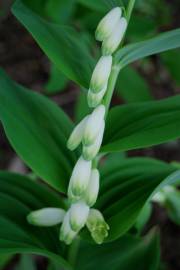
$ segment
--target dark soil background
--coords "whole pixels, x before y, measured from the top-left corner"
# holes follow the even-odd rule
[[[49,69],[49,61],[29,34],[17,21],[10,13],[0,20],[0,66],[17,82],[34,90],[43,92],[43,88],[48,79]],[[156,225],[160,228],[162,252],[162,256],[167,265],[167,270],[180,270],[180,229],[168,219],[165,211],[156,205],[154,208],[150,223],[151,226]],[[151,58],[152,66],[151,73],[145,73],[137,64],[137,67],[146,78],[150,84],[153,95],[158,99],[173,95],[176,93],[180,93],[180,89],[176,87],[173,81],[159,60],[157,56]],[[0,126],[0,170],[6,170],[17,171],[23,173],[27,172],[27,169],[21,160],[17,156],[9,144],[1,125]],[[143,150],[133,151],[128,152],[130,156],[146,156],[164,160],[169,162],[174,161],[180,161],[180,142],[178,141]],[[71,84],[70,84],[66,91],[53,97],[54,100],[65,109],[67,113],[71,114],[79,91],[77,87]],[[45,270],[47,265],[45,259],[37,258],[38,269]],[[15,263],[19,258],[17,255],[5,270],[12,270]],[[115,96],[112,102],[117,103],[121,102],[118,97]],[[173,26],[176,28],[178,23],[176,19]],[[170,1],[172,4],[177,1]],[[156,80],[158,75],[159,80]]]

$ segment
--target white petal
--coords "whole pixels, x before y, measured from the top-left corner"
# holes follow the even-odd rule
[[[27,217],[28,222],[33,225],[38,226],[46,226],[44,227],[52,226],[56,225],[62,222],[65,214],[65,212],[63,209],[55,208],[42,208],[44,209],[37,210],[30,213]]]
[[[110,55],[114,53],[120,44],[122,40],[124,35],[127,28],[127,21],[124,17],[120,19],[115,28],[110,36],[103,41],[102,48],[103,55]]]
[[[70,137],[67,143],[67,147],[72,151],[76,148],[77,148],[79,144],[80,144],[82,140],[83,134],[86,124],[88,117],[87,115],[74,129],[72,132]]]
[[[100,22],[98,25],[96,32],[96,38],[97,40],[102,41],[103,39],[108,37],[112,32],[114,28],[121,16],[122,12],[121,8],[119,7],[115,7],[117,8],[112,9]]]
[[[71,205],[70,212],[70,223],[72,230],[77,231],[78,231],[83,228],[87,220],[89,212],[89,207],[85,202],[81,201]]]
[[[111,72],[112,64],[112,56],[108,56],[110,55],[106,56],[102,56],[99,60],[93,72],[90,84],[90,90],[96,93],[100,92],[107,84]]]
[[[93,144],[98,136],[104,120],[105,112],[105,106],[103,105],[99,105],[92,113],[89,117],[87,121],[86,126],[84,131],[83,142],[85,145],[89,145]]]
[[[91,173],[91,175],[88,187],[86,192],[85,199],[86,203],[91,207],[94,205],[97,199],[99,190],[99,180],[100,176],[99,175],[99,171],[97,169],[93,169]]]
[[[74,238],[76,237],[77,233],[78,232],[73,231],[71,228],[69,220],[70,219],[69,212],[70,211],[68,211],[65,216],[63,222],[63,223],[60,230],[60,240],[65,242],[67,244],[71,244]]]
[[[99,151],[102,143],[104,133],[105,125],[105,121],[103,120],[101,127],[99,131],[99,133],[96,139],[93,144],[87,146],[83,146],[83,156],[85,160],[93,160],[95,158]]]
[[[71,199],[71,195],[76,196],[80,196],[87,188],[89,181],[91,172],[91,168],[92,164],[91,161],[87,161],[82,157],[80,157],[75,166],[73,170],[72,175],[70,181],[68,193]]]
[[[101,92],[95,93],[89,89],[88,94],[88,103],[89,107],[95,108],[96,107],[100,104],[107,90],[107,85],[100,91]]]

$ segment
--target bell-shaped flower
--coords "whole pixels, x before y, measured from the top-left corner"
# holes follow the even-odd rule
[[[93,144],[86,146],[85,144],[83,147],[83,156],[85,160],[93,160],[95,158],[99,151],[102,143],[104,132],[105,126],[105,122],[104,119],[101,125],[101,129],[100,127],[99,133]]]
[[[97,40],[102,41],[110,35],[115,27],[117,23],[121,17],[122,11],[120,7],[115,7],[117,8],[113,8],[100,22],[97,27],[95,35]]]
[[[63,209],[57,208],[44,208],[39,210],[33,211],[27,216],[27,218],[28,222],[33,225],[38,226],[42,226],[47,227],[56,225],[62,222],[65,214],[65,212]]]
[[[103,55],[107,55],[105,56],[112,55],[114,53],[119,46],[122,40],[124,35],[127,28],[127,20],[123,17],[122,17],[117,24],[115,28],[109,37],[106,38],[103,42],[102,47],[102,51]]]
[[[88,94],[88,103],[89,107],[94,108],[96,107],[101,103],[104,96],[107,90],[107,84],[100,92],[96,93],[95,93],[89,89]]]
[[[95,108],[91,115],[89,117],[87,121],[86,126],[84,131],[83,140],[83,144],[87,145],[85,146],[93,144],[98,136],[100,131],[101,130],[105,115],[105,107],[104,105],[100,105],[96,108]]]
[[[88,117],[87,115],[74,129],[71,134],[68,140],[67,145],[68,149],[72,151],[78,147],[78,146],[81,142],[83,137],[83,133],[85,128]]]
[[[111,73],[112,63],[112,56],[108,55],[109,56],[102,56],[99,60],[93,72],[90,83],[90,88],[92,92],[97,93],[101,91],[106,86],[109,79],[110,73]]]
[[[78,231],[84,227],[86,223],[88,217],[89,211],[89,206],[83,201],[79,201],[78,203],[72,204],[69,212],[70,218],[70,225],[73,231]]]
[[[69,211],[68,211],[65,216],[60,230],[60,240],[64,242],[68,245],[71,244],[75,237],[76,237],[77,233],[78,232],[73,231],[71,228],[70,224],[70,220]]]
[[[89,215],[86,224],[90,232],[92,237],[97,244],[102,244],[104,240],[108,235],[109,226],[108,225],[105,221],[103,216],[100,211],[99,211],[95,209],[91,209],[89,212]]]
[[[99,177],[100,179],[99,171],[97,169],[93,169],[91,173],[91,175],[89,183],[85,196],[85,200],[87,204],[88,204],[90,208],[91,207],[95,204],[98,196],[99,188]]]
[[[80,157],[77,162],[74,168],[71,176],[68,190],[68,194],[71,199],[71,195],[76,196],[81,196],[82,192],[83,194],[87,188],[89,182],[91,171],[92,162],[90,161],[84,160],[84,158],[82,157]]]

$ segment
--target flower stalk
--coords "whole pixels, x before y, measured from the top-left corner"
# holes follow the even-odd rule
[[[81,229],[86,225],[92,237],[97,244],[102,244],[104,240],[108,235],[109,226],[106,222],[102,214],[99,210],[92,208],[96,202],[99,191],[100,175],[97,168],[100,157],[99,152],[103,139],[105,127],[105,122],[114,90],[118,75],[120,71],[120,67],[112,64],[114,59],[113,54],[122,43],[135,1],[130,0],[127,11],[127,18],[122,16],[122,10],[119,6],[113,9],[99,22],[95,34],[96,39],[101,42],[102,48],[102,54],[93,71],[89,86],[89,90],[87,96],[88,106],[93,109],[91,113],[84,118],[73,130],[67,142],[67,148],[72,151],[76,149],[80,145],[82,145],[82,154],[76,163],[71,176],[68,189],[68,198],[70,203],[70,207],[66,212],[62,209],[44,209],[33,212],[28,216],[29,223],[39,226],[52,226],[62,222],[59,239],[68,245],[72,243],[77,236]]]

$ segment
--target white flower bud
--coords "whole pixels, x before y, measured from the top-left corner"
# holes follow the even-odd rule
[[[102,124],[104,120],[105,112],[105,106],[103,105],[99,105],[92,113],[89,117],[87,121],[86,126],[84,131],[83,142],[86,145],[90,145],[94,143],[102,127]]]
[[[96,107],[100,104],[107,90],[107,85],[100,91],[101,92],[95,93],[89,89],[88,94],[88,103],[89,107],[95,108]]]
[[[119,7],[115,7],[117,8],[112,9],[100,22],[98,25],[95,35],[97,40],[102,41],[109,36],[112,32],[121,16],[122,12],[121,8]]]
[[[87,188],[89,182],[91,171],[92,162],[91,161],[87,161],[80,157],[75,166],[73,170],[72,175],[70,181],[68,192],[69,197],[71,198],[72,194],[74,196],[79,196],[83,193],[84,193]]]
[[[69,211],[68,211],[65,216],[63,222],[63,223],[60,230],[60,240],[65,242],[65,243],[69,245],[69,243],[70,245],[75,237],[76,237],[77,233],[78,232],[73,231],[71,228],[69,220]]]
[[[89,212],[89,215],[86,224],[90,232],[92,237],[97,244],[102,244],[104,240],[108,235],[109,226],[108,225],[105,221],[103,216],[100,211],[99,211],[95,209],[91,209]]]
[[[78,231],[84,227],[88,217],[89,211],[89,207],[85,202],[81,201],[71,205],[70,212],[69,211],[70,219],[70,225],[73,231]]]
[[[33,225],[38,226],[42,226],[47,227],[56,225],[62,222],[65,214],[65,212],[63,209],[55,208],[42,208],[44,209],[37,210],[30,213],[27,217],[28,222]]]
[[[116,26],[111,35],[104,40],[102,46],[102,51],[103,55],[110,55],[114,53],[120,44],[122,40],[124,35],[127,28],[127,21],[124,17],[120,19]]]
[[[83,133],[85,128],[88,117],[87,115],[74,129],[72,132],[68,141],[67,144],[68,149],[72,151],[78,147],[78,146],[81,142],[83,137]]]
[[[95,204],[98,196],[99,188],[99,180],[100,176],[99,175],[99,171],[97,169],[93,169],[91,173],[91,175],[89,183],[85,196],[85,200],[87,204],[91,207]]]
[[[101,127],[99,131],[99,133],[93,144],[87,146],[83,146],[83,156],[85,160],[93,160],[95,158],[99,151],[102,143],[104,133],[105,125],[105,121],[103,120]]]
[[[111,72],[112,64],[112,56],[102,56],[99,60],[93,72],[90,84],[90,87],[91,91],[97,93],[101,91],[106,86]]]

